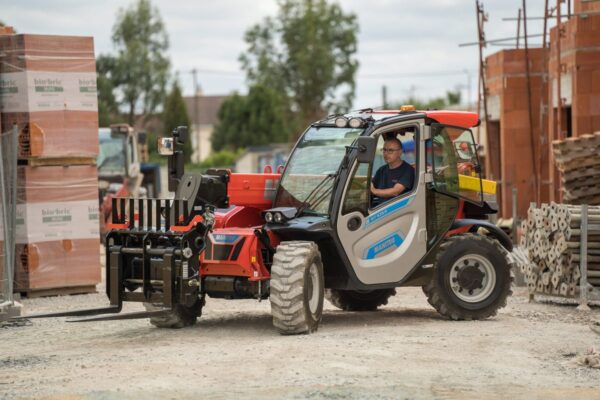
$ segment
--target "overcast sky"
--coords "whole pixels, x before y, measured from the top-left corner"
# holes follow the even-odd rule
[[[466,98],[470,76],[471,98],[476,99],[478,51],[477,46],[459,48],[457,44],[477,41],[477,30],[474,0],[340,0],[342,8],[357,15],[359,24],[357,57],[360,64],[354,108],[374,107],[381,105],[381,86],[387,84],[389,101],[399,101],[412,93],[419,98],[425,99],[440,95],[460,85]],[[244,33],[250,26],[277,12],[277,0],[222,0],[214,1],[152,0],[162,15],[170,40],[170,57],[174,71],[180,71],[180,80],[184,88],[184,94],[192,95],[193,87],[190,70],[198,68],[200,85],[206,95],[228,94],[234,91],[246,93],[245,77],[238,60],[239,54],[245,50]],[[96,54],[112,52],[111,32],[118,9],[133,4],[133,0],[112,0],[91,2],[79,0],[0,0],[0,20],[15,27],[19,33],[29,33],[94,36]],[[516,22],[503,22],[502,17],[516,17],[522,0],[486,0],[483,5],[490,15],[485,31],[488,39],[516,36]],[[529,17],[543,15],[543,0],[529,0],[527,5]],[[541,32],[541,21],[530,21],[527,33],[532,34]],[[485,50],[488,55],[502,48],[491,46]],[[541,44],[541,38],[531,38],[531,44]]]

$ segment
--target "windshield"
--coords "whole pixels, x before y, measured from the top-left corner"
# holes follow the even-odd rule
[[[363,129],[328,127],[311,127],[306,133],[291,155],[280,184],[274,207],[300,207],[311,193],[328,175],[335,174],[346,152],[346,146],[350,146],[363,131]],[[313,194],[304,208],[304,212],[323,215],[327,214],[333,186],[335,179],[327,179],[319,189],[317,193]]]
[[[121,135],[115,136],[101,132],[99,139],[99,154],[97,160],[99,175],[126,175],[125,144],[125,137]]]

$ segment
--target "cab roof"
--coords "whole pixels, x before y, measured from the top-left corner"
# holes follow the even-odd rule
[[[365,119],[370,117],[377,121],[397,116],[406,116],[411,115],[420,116],[422,115],[441,124],[455,126],[467,129],[478,126],[480,122],[477,113],[462,111],[440,110],[423,111],[375,110],[368,109],[366,110],[355,111],[344,115],[348,118],[357,117]]]

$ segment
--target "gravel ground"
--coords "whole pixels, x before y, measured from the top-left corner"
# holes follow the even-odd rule
[[[350,398],[363,399],[400,398],[479,399],[483,398],[572,399],[600,398],[600,370],[580,366],[575,361],[592,347],[600,348],[600,336],[589,328],[589,322],[600,317],[600,308],[581,313],[572,306],[529,302],[523,289],[519,289],[496,318],[479,322],[453,322],[442,319],[428,304],[420,288],[403,288],[381,311],[356,313],[339,311],[327,303],[320,331],[311,335],[281,336],[272,328],[269,301],[229,301],[209,298],[203,316],[194,327],[178,330],[157,329],[144,320],[79,323],[66,323],[64,318],[37,320],[23,326],[0,327],[0,398],[104,399],[185,398],[219,399],[224,398],[299,399],[329,399]],[[107,305],[105,295],[96,294],[23,300],[24,312],[30,313]],[[141,305],[127,305],[126,311],[141,310]]]

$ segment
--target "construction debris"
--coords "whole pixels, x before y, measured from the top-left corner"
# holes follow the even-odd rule
[[[588,350],[587,354],[585,354],[577,358],[576,363],[582,366],[586,366],[591,368],[600,369],[600,354],[594,346]]]
[[[532,205],[528,211],[528,217],[521,225],[523,232],[520,242],[521,247],[526,249],[530,263],[520,263],[521,272],[525,275],[525,279],[530,293],[539,293],[574,298],[579,292],[579,286],[581,274],[580,258],[581,254],[580,242],[581,206],[551,203],[543,204],[538,208]],[[589,229],[587,245],[587,282],[593,286],[600,287],[600,231]],[[592,224],[600,224],[600,206],[589,206],[588,211],[588,221]]]
[[[564,197],[565,201],[575,204],[585,204],[600,205],[600,156],[600,132],[595,133],[553,142],[553,151],[557,167],[562,173],[562,182]]]

